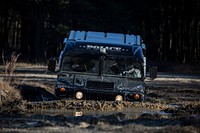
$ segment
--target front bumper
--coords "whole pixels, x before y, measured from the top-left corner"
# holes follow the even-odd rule
[[[113,101],[116,100],[116,96],[120,96],[119,95],[123,97],[123,100],[128,101],[145,101],[145,94],[140,92],[134,91],[114,91],[98,90],[91,89],[73,88],[69,88],[65,87],[63,92],[63,87],[61,88],[56,88],[55,91],[55,95],[60,98],[69,98],[76,99],[76,93],[78,92],[82,92],[83,94],[83,98],[81,99],[90,100],[109,100]]]

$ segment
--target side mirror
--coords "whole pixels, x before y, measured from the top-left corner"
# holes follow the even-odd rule
[[[56,66],[57,61],[56,60],[55,58],[51,58],[50,60],[49,58],[48,65],[48,70],[52,72],[55,72]]]
[[[152,79],[152,80],[156,78],[157,76],[157,67],[150,67],[149,70],[150,79]]]

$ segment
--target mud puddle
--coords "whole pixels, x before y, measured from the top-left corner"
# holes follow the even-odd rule
[[[124,108],[124,109],[113,111],[99,111],[101,110],[96,111],[80,110],[81,109],[75,110],[69,110],[51,109],[47,109],[35,110],[33,114],[42,115],[52,115],[50,116],[62,115],[66,117],[79,117],[81,116],[94,117],[109,116],[115,114],[122,114],[124,116],[124,120],[135,119],[139,118],[141,115],[148,114],[152,115],[156,114],[162,116],[164,118],[168,118],[172,115],[169,113],[167,113],[161,110],[150,109],[146,108]]]
[[[170,113],[165,113],[164,111],[156,110],[145,108],[125,108],[125,109],[113,111],[97,111],[75,110],[68,110],[50,109],[32,110],[32,113],[28,113],[25,115],[0,115],[0,128],[8,128],[13,129],[11,128],[26,129],[24,128],[52,127],[56,126],[67,127],[74,128],[72,127],[85,128],[94,128],[94,126],[102,126],[102,123],[105,127],[106,125],[115,126],[119,125],[121,126],[129,124],[134,123],[140,122],[141,119],[146,119],[146,120],[150,119],[154,119],[161,118],[166,120],[170,117],[171,117]]]

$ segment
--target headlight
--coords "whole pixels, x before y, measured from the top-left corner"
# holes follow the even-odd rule
[[[63,86],[61,89],[60,87],[60,92],[63,93],[65,92],[65,88]]]

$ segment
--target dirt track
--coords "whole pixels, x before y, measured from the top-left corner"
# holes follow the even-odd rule
[[[60,100],[55,98],[53,94],[54,84],[56,80],[56,73],[51,73],[46,71],[46,67],[42,66],[30,66],[23,68],[19,66],[15,74],[15,80],[18,89],[20,89],[22,95],[27,102],[25,111],[18,115],[10,113],[4,114],[0,114],[0,132],[42,132],[40,131],[49,132],[200,132],[200,78],[197,76],[177,76],[173,75],[167,76],[163,75],[159,75],[158,78],[152,81],[148,79],[146,80],[147,92],[147,99],[146,103],[117,102],[109,101],[97,101],[89,100],[91,101]]]

